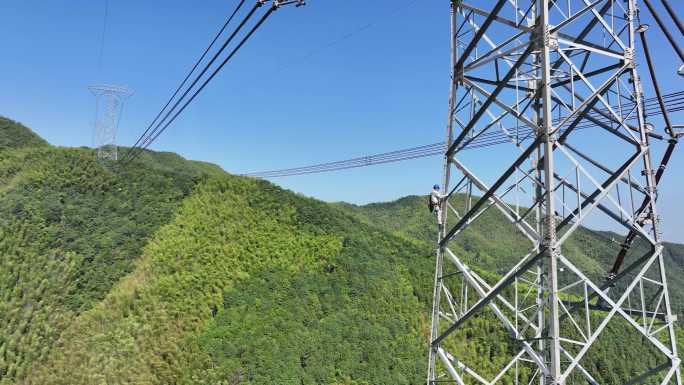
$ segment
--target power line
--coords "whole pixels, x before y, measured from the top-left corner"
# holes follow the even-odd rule
[[[314,56],[319,54],[359,34],[376,26],[379,22],[378,20],[374,20],[360,26],[326,43],[314,48],[304,55],[294,61],[284,65],[277,69],[276,72],[281,72],[293,66],[298,62],[303,62]],[[411,7],[420,0],[411,0],[403,5],[402,7],[395,8],[395,10],[386,16],[383,20],[396,16],[405,10]]]
[[[443,155],[445,150],[445,142],[437,142],[431,144],[388,152],[358,157],[345,160],[322,163],[299,167],[266,171],[243,174],[243,176],[262,178],[271,178],[312,174],[344,170],[354,168],[365,167],[382,164],[398,162],[439,155]],[[484,133],[461,149],[467,150],[498,145],[511,142],[515,138],[498,131]],[[684,90],[664,95],[664,97],[668,112],[684,111]],[[649,116],[657,116],[661,114],[657,104],[657,98],[650,98],[643,101]],[[519,137],[524,137],[533,133],[531,128],[527,127],[517,132]],[[596,125],[588,121],[575,129],[584,129]],[[591,118],[604,122],[610,122],[596,113]]]
[[[230,23],[241,8],[245,2],[245,0],[241,0],[237,5],[231,14],[199,58],[181,83],[148,127],[138,139],[132,147],[138,146],[143,139],[149,132],[180,91],[184,86],[203,60]]]
[[[136,141],[125,157],[124,163],[129,163],[140,155],[169,125],[181,112],[177,112],[168,123],[164,123],[223,51],[258,7],[265,2],[259,1],[248,15],[236,29],[192,83],[171,108],[167,111],[168,108],[211,49],[230,23],[246,0],[241,0],[231,15],[227,20],[184,79],[166,103],[147,128]],[[357,28],[340,37],[313,50],[301,59],[304,60],[344,41],[376,25],[378,21],[372,21]],[[412,6],[420,0],[411,0],[402,7],[396,9],[389,15],[395,15]],[[268,14],[280,6],[294,3],[298,6],[303,5],[303,1],[295,0],[291,1],[281,2],[273,5],[273,10],[269,11]],[[194,93],[190,100],[194,99],[198,92]],[[188,103],[186,103],[180,110],[184,110]],[[207,82],[200,87],[200,90],[209,82]],[[209,78],[213,78],[217,71]],[[222,63],[219,69],[226,63]],[[166,112],[163,118],[158,120]]]
[[[127,164],[138,156],[141,151],[151,144],[152,138],[156,139],[158,131],[189,93],[197,84],[220,56],[226,48],[233,40],[262,4],[261,2],[257,2],[239,24],[226,39],[218,50],[182,94],[168,111],[167,110],[162,119],[157,122],[155,126],[150,132],[149,128],[134,145],[125,161]],[[164,108],[159,115],[163,113],[166,108]],[[175,120],[175,116],[171,121]],[[240,8],[241,2],[238,6]]]
[[[128,154],[125,163],[130,163],[143,153],[175,120],[217,74],[261,25],[279,7],[276,3],[267,11],[240,42],[223,61],[180,108],[176,109],[209,69],[224,50],[263,2],[259,1],[240,24],[227,39],[219,50],[192,83],[170,109],[166,110],[197,68],[243,4],[242,0],[218,33],[164,107],[141,136]],[[371,155],[340,161],[317,164],[309,166],[244,174],[248,176],[263,177],[274,177],[334,171],[355,167],[362,167],[384,163],[395,162],[440,154],[443,152],[443,143],[439,143],[379,154]],[[467,142],[463,149],[477,148],[510,142],[512,138],[503,133],[497,132],[487,132]],[[375,23],[369,23],[328,44],[333,45],[345,40],[362,31],[371,27]],[[682,110],[682,98],[670,101],[672,111]],[[525,140],[533,133],[529,128],[518,132]],[[602,116],[594,116],[593,122],[605,120]],[[404,7],[409,7],[419,0],[413,0]],[[158,121],[163,112],[167,111],[162,120]],[[676,92],[665,97],[674,97]],[[315,51],[305,57],[319,53]],[[644,103],[656,102],[652,100]],[[661,114],[656,111],[654,115]],[[328,48],[324,45],[322,49]],[[154,129],[150,128],[156,124]]]
[[[105,6],[104,9],[103,23],[100,44],[100,48],[98,58],[98,77],[102,77],[102,71],[104,51],[106,35],[109,9],[109,0],[105,0],[104,3]]]
[[[684,36],[684,25],[678,17],[674,10],[672,8],[668,1],[669,0],[661,0],[667,12],[679,30],[682,35]]]
[[[268,1],[259,0],[224,42],[221,47],[214,55],[195,79],[186,89],[173,105],[156,124],[152,130],[147,130],[136,143],[136,144],[129,152],[124,164],[130,163],[142,154],[176,119],[187,107],[204,89],[262,25],[274,11],[285,5],[294,5],[298,7],[304,5],[304,0],[282,0],[278,1],[274,0],[269,8],[250,29],[239,42],[225,58],[201,84],[189,98],[185,99],[212,66],[218,58],[260,7]],[[234,13],[237,13],[243,2],[242,0],[237,9]],[[225,25],[229,24],[231,17]]]
[[[259,20],[250,30],[230,53],[213,72],[183,105],[158,132],[149,135],[147,140],[138,148],[138,152],[131,157],[128,161],[129,162],[136,158],[146,149],[164,132],[198,95],[206,86],[221,70],[233,57],[246,42],[261,26],[267,19],[277,8],[276,6],[272,6]]]
[[[164,132],[168,127],[185,109],[218,73],[232,58],[237,52],[265,21],[272,13],[276,9],[272,7],[265,13],[257,23],[231,52],[229,55],[210,76],[181,108],[173,116],[170,121],[165,124],[142,148],[144,150],[153,142],[158,138],[160,134]]]

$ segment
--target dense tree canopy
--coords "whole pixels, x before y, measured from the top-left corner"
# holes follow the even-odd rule
[[[93,150],[52,148],[24,127],[8,120],[0,120],[0,377],[0,384],[296,384],[358,385],[369,384],[424,384],[436,227],[421,197],[406,197],[395,202],[362,206],[329,204],[297,195],[267,182],[228,175],[215,165],[185,160],[174,154],[148,152],[129,168],[96,161]],[[525,241],[503,224],[503,218],[492,211],[482,219],[488,233],[477,227],[464,235],[454,249],[466,260],[493,280],[523,248]],[[493,375],[519,347],[486,311],[464,327],[451,348],[487,375]],[[640,342],[623,334],[624,324],[612,323],[602,340],[590,353],[591,369],[602,384],[619,384],[624,379],[660,363],[651,350],[631,352],[626,347]],[[564,251],[598,278],[604,273],[615,246],[607,240],[614,235],[582,229]],[[668,262],[676,274],[684,267],[683,246],[669,245]],[[681,298],[684,287],[681,275],[672,278],[674,298]],[[521,367],[523,378],[533,374]]]

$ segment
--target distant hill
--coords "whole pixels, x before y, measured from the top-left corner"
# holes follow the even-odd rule
[[[512,258],[519,258],[527,252],[529,241],[513,228],[498,210],[492,208],[470,230],[463,232],[455,241],[455,247],[460,247],[462,255],[475,266],[503,274],[513,262]],[[391,202],[375,203],[361,206],[344,203],[336,204],[362,221],[390,230],[396,235],[411,239],[416,239],[432,245],[436,242],[437,227],[435,218],[426,208],[426,196],[407,196]],[[574,236],[570,238],[563,248],[563,252],[587,271],[594,280],[600,283],[611,267],[624,236],[609,231],[595,231],[581,227]],[[668,268],[668,282],[675,311],[684,319],[684,245],[666,242],[664,255]],[[646,248],[635,243],[632,253],[641,254],[646,253]]]
[[[150,384],[355,385],[424,384],[434,261],[434,218],[427,213],[422,197],[407,197],[394,202],[369,205],[328,204],[284,190],[268,182],[229,175],[214,165],[186,160],[176,154],[148,152],[126,167],[96,161],[94,150],[51,147],[22,126],[14,127],[21,139],[0,150],[0,375],[0,384]],[[590,353],[591,369],[603,384],[619,384],[627,376],[657,365],[651,350],[631,352],[624,348],[633,338],[621,336],[619,323],[608,328],[606,343]],[[518,235],[504,229],[494,211],[482,222],[502,231],[468,232],[456,250],[480,269],[499,271],[522,246]],[[454,349],[492,375],[516,347],[486,314],[467,325]],[[582,229],[590,253],[568,250],[597,275],[603,274],[609,246],[606,235]],[[481,350],[485,341],[492,349]]]
[[[0,150],[4,149],[37,146],[46,146],[47,142],[36,134],[31,130],[20,123],[16,122],[4,117],[0,116]]]

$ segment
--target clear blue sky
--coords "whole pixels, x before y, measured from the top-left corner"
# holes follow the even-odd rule
[[[449,72],[448,1],[420,0],[310,0],[305,8],[287,7],[277,12],[208,88],[155,144],[152,149],[178,152],[185,157],[217,163],[229,172],[238,173],[292,167],[387,151],[442,140],[445,123]],[[98,65],[105,0],[6,0],[0,3],[0,42],[4,60],[0,60],[0,114],[22,122],[55,145],[70,146],[91,145],[94,99],[85,87],[96,82],[126,84],[137,92],[127,103],[118,136],[120,145],[131,145],[161,107],[221,25],[236,1],[222,0],[189,1],[185,0],[152,1],[110,0],[102,69]],[[368,202],[394,199],[408,194],[426,194],[432,184],[441,180],[441,158],[433,158],[318,175],[282,178],[273,181],[292,190],[328,201]],[[684,153],[678,153],[661,191],[661,204],[667,230],[666,239],[684,241],[684,209],[680,203],[684,184]],[[666,53],[658,60],[667,91],[684,89],[684,78],[675,76],[674,56]],[[482,155],[482,161],[496,159],[495,148]],[[666,52],[665,46],[656,40],[654,50]]]

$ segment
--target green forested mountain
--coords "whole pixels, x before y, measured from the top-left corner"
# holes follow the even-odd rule
[[[124,169],[96,162],[92,150],[59,148],[25,142],[0,151],[0,292],[3,296],[0,311],[0,384],[197,383],[302,383],[418,383],[423,376],[426,303],[429,286],[418,290],[414,284],[428,285],[431,263],[424,251],[391,234],[364,224],[334,207],[284,191],[269,183],[231,176],[210,165],[184,161],[170,154],[148,153],[136,166]],[[2,137],[16,134],[9,130],[1,130]]]
[[[491,209],[489,213],[473,225],[472,229],[461,234],[456,243],[461,249],[462,255],[475,266],[500,273],[505,272],[512,262],[511,258],[519,258],[526,253],[529,242],[519,234],[496,209]],[[426,243],[434,243],[436,238],[435,219],[425,208],[426,198],[421,196],[408,196],[392,202],[371,204],[360,206],[343,203],[336,204],[363,222],[375,224],[405,238],[422,240]],[[563,253],[587,271],[599,283],[612,266],[623,236],[608,231],[594,231],[581,227],[563,247]],[[668,282],[675,311],[683,318],[684,312],[684,244],[665,243],[665,258],[668,269]],[[636,243],[633,249],[637,254],[646,252],[646,248]]]
[[[53,148],[20,124],[2,120],[0,128],[0,384],[284,384],[305,385],[420,384],[424,382],[436,226],[419,196],[388,203],[363,206],[328,204],[283,190],[268,182],[233,176],[210,164],[187,161],[173,154],[147,152],[137,164],[124,168],[98,162],[90,149]],[[459,348],[463,356],[482,363],[484,370],[492,373],[516,347],[484,314],[462,331]],[[601,383],[612,383],[657,364],[648,350],[637,356],[621,348],[629,341],[616,326],[607,333],[607,343],[591,354]],[[456,247],[477,266],[497,271],[522,245],[516,234],[496,230],[485,237],[474,230]],[[597,274],[605,272],[606,234],[581,230],[595,252],[589,256],[575,251],[576,256]],[[500,218],[495,213],[485,218],[489,226],[500,226]],[[487,340],[493,347],[485,351],[474,349],[475,343]],[[671,265],[682,265],[681,254],[673,254]]]
[[[188,196],[202,177],[185,173],[175,173],[151,168],[136,168],[115,172],[98,163],[89,149],[60,149],[48,146],[37,140],[29,141],[20,140],[21,146],[0,151],[0,289],[2,300],[0,306],[0,376],[3,382],[26,376],[30,365],[45,358],[62,332],[80,314],[100,302],[120,279],[135,269],[134,265],[149,237],[163,224],[170,220],[184,198]],[[16,135],[17,130],[2,128],[2,138]]]
[[[11,120],[4,117],[0,116],[0,150],[7,149],[31,146],[46,146],[47,142],[41,138],[28,128],[17,122]]]

